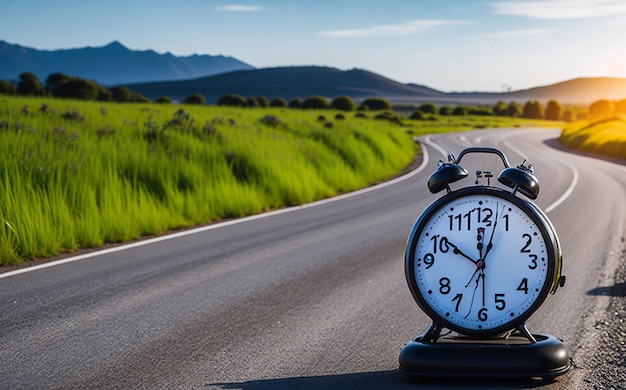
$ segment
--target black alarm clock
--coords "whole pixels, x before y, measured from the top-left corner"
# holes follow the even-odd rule
[[[415,360],[407,362],[419,350],[418,366],[423,363],[427,368],[422,373],[427,375],[437,371],[431,360],[437,358],[437,348],[431,349],[439,340],[442,330],[446,328],[459,334],[452,343],[440,343],[442,351],[457,353],[458,345],[472,339],[471,345],[509,345],[514,341],[509,336],[517,330],[527,341],[516,344],[531,345],[522,352],[535,356],[537,347],[547,351],[549,360],[552,353],[563,356],[564,348],[555,338],[542,335],[533,335],[526,329],[525,322],[538,309],[548,296],[564,284],[561,247],[554,227],[543,211],[532,202],[538,195],[540,186],[531,165],[510,166],[504,153],[494,148],[475,147],[463,150],[456,159],[450,154],[447,163],[439,162],[438,168],[427,180],[431,193],[447,192],[423,211],[411,229],[405,248],[405,276],[412,295],[418,305],[432,320],[432,325],[417,341],[422,344],[430,344],[426,353],[423,347],[412,345],[404,353],[404,366],[415,366]],[[479,176],[493,177],[492,173],[477,172],[477,180],[473,185],[452,191],[449,185],[468,176],[467,171],[459,165],[462,158],[469,153],[487,153],[499,155],[505,167],[496,179],[504,188],[488,185],[479,185]],[[503,359],[497,347],[479,371],[491,376],[489,361],[496,367],[517,358],[510,354]],[[549,365],[559,367],[556,371],[551,366],[547,371],[562,373],[569,368],[568,358],[559,357]],[[512,374],[525,371],[513,363]],[[473,363],[464,361],[462,356],[458,364],[471,367]]]

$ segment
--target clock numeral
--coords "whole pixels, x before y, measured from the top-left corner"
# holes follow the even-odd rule
[[[481,208],[477,207],[477,208],[472,209],[465,213],[461,213],[454,215],[448,215],[449,223],[449,231],[462,231],[465,227],[468,231],[472,229],[472,225],[473,215],[476,215],[475,219],[476,223],[480,224],[484,224],[484,226],[492,226],[493,222],[492,223],[493,211],[491,208]],[[508,229],[508,220],[507,222],[507,231]]]
[[[505,231],[509,231],[509,216],[510,215],[506,214],[501,217],[504,219],[505,223]]]
[[[463,294],[459,294],[461,293],[458,294],[454,296],[456,297],[452,298],[453,303],[456,299],[457,302],[455,307],[455,311],[457,312],[459,311],[459,307],[462,300]]]
[[[435,261],[435,259],[434,255],[430,253],[426,253],[423,258],[423,261],[426,266],[425,269],[429,269],[430,268],[434,265]]]
[[[538,265],[537,262],[538,256],[534,254],[529,254],[529,256],[531,260],[531,264],[528,265],[528,268],[532,270],[536,269]]]
[[[495,294],[494,297],[495,308],[500,311],[504,310],[506,306],[506,303],[504,299],[505,294]]]
[[[439,282],[440,283],[440,287],[439,292],[444,295],[447,295],[451,290],[450,283],[450,279],[446,277],[442,277]]]
[[[488,310],[485,306],[478,311],[478,318],[479,320],[484,322],[485,321],[488,319]]]
[[[528,294],[528,280],[527,278],[523,278],[516,290],[521,291],[522,291],[526,294]]]
[[[522,237],[527,239],[527,241],[523,248],[519,251],[522,253],[529,253],[530,251],[530,249],[529,248],[532,242],[532,238],[530,234],[525,233],[525,234],[522,235]]]
[[[431,236],[431,241],[433,241],[433,253],[437,253],[438,250],[443,253],[447,253],[448,252],[450,247],[448,239],[444,236],[442,237],[438,234]]]
[[[481,223],[487,224],[484,226],[491,226],[492,224],[491,217],[493,216],[493,212],[492,209],[488,208],[477,208],[478,212],[478,221]]]

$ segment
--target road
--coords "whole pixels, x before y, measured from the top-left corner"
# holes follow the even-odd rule
[[[86,254],[63,263],[23,272],[0,274],[0,389],[106,388],[196,389],[357,388],[361,389],[472,388],[544,388],[549,389],[598,388],[625,383],[624,367],[615,353],[623,346],[625,335],[611,335],[625,314],[623,278],[626,225],[626,167],[620,164],[568,153],[550,146],[559,133],[555,130],[527,129],[505,129],[423,137],[424,163],[410,175],[377,188],[328,201],[282,210]],[[504,151],[513,166],[528,157],[542,186],[536,203],[545,210],[555,226],[563,246],[566,283],[526,323],[533,333],[551,333],[563,341],[575,364],[569,373],[552,381],[412,381],[397,373],[399,352],[405,343],[424,332],[430,322],[412,299],[404,277],[404,244],[411,227],[420,212],[439,196],[428,193],[426,180],[446,151],[457,153],[469,146],[494,146]],[[496,156],[470,154],[462,162],[471,174],[477,169],[499,171],[502,165]],[[473,185],[473,176],[451,187]]]

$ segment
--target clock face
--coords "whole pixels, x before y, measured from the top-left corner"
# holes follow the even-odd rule
[[[549,231],[550,227],[536,211],[525,202],[505,191],[493,188],[477,187],[458,191],[450,194],[429,206],[417,222],[407,244],[406,273],[411,290],[419,305],[433,320],[461,333],[478,336],[494,335],[515,328],[523,323],[539,306],[546,298],[554,275],[555,245]]]

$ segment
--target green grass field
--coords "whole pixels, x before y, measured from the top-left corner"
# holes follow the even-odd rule
[[[595,122],[583,121],[573,123],[565,127],[560,137],[560,141],[566,146],[583,151],[610,157],[614,157],[626,159],[626,118],[617,116],[611,118]]]
[[[367,186],[392,176],[408,166],[418,150],[412,139],[414,135],[489,127],[510,127],[551,123],[491,117],[436,117],[423,121],[402,120],[403,125],[386,120],[372,119],[377,113],[367,113],[368,118],[356,118],[354,113],[344,113],[345,119],[336,119],[337,111],[308,111],[276,108],[252,109],[185,105],[123,104],[0,96],[0,265],[19,263],[25,259],[42,258],[116,242],[122,242],[227,218],[244,216],[282,207],[310,202]]]

